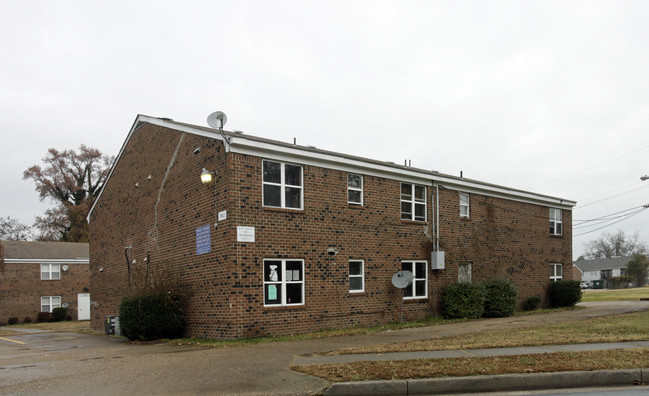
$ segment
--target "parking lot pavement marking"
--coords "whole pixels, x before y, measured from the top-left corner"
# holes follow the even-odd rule
[[[3,340],[16,343],[21,344],[25,344],[25,342],[17,341],[18,340],[13,340],[6,338],[0,337],[0,340]]]

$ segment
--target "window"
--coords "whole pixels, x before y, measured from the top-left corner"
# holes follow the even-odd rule
[[[348,192],[348,203],[363,205],[363,179],[362,175],[352,174],[347,174]]]
[[[412,283],[408,287],[404,289],[404,299],[408,299],[427,298],[427,272],[428,265],[427,261],[402,261],[402,270],[406,270],[412,272],[414,276]]]
[[[364,292],[364,262],[361,260],[350,260],[349,263],[349,290],[351,293],[360,292]]]
[[[458,266],[458,283],[471,283],[472,281],[472,267],[471,263],[467,262],[460,262]]]
[[[460,203],[459,202],[460,208],[460,217],[463,217],[468,218],[469,216],[469,194],[467,193],[459,193]]]
[[[281,259],[279,260],[264,260],[264,306],[279,306],[304,305],[304,260]]]
[[[426,221],[426,187],[412,184],[402,183],[401,186],[401,219],[405,220]]]
[[[611,269],[602,269],[600,272],[600,279],[605,280],[606,280],[612,277],[613,275],[613,270]]]
[[[553,282],[557,281],[562,280],[562,264],[550,264],[551,268],[550,280]]]
[[[549,214],[550,220],[550,235],[562,235],[562,211],[559,209],[550,208]]]
[[[41,264],[41,280],[59,280],[60,278],[60,264]]]
[[[263,161],[263,206],[296,209],[302,209],[303,202],[302,195],[302,166],[269,161]]]
[[[61,297],[59,296],[45,296],[41,297],[41,312],[49,312],[51,313],[54,308],[58,308],[61,307]]]

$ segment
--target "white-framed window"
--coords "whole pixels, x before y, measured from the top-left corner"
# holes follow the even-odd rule
[[[293,259],[264,259],[264,306],[281,306],[304,305],[304,261]]]
[[[54,308],[58,308],[61,307],[61,297],[59,296],[42,296],[41,299],[41,312],[49,312],[51,313]]]
[[[401,202],[401,219],[405,220],[426,221],[426,187],[414,184],[405,183],[401,183],[401,192],[400,196]]]
[[[468,218],[470,213],[469,208],[469,194],[467,193],[460,192],[459,195],[459,199],[460,217]]]
[[[349,173],[347,174],[348,194],[348,203],[353,204],[363,205],[363,176],[361,175]]]
[[[61,272],[60,268],[60,264],[41,264],[41,280],[59,280]]]
[[[303,209],[303,171],[302,166],[272,161],[263,160],[263,206],[294,209]]]
[[[562,235],[562,209],[549,208],[550,231],[550,235]]]
[[[364,260],[349,260],[349,292],[352,293],[364,292]]]
[[[557,263],[553,263],[551,264],[550,265],[551,269],[550,274],[550,280],[553,282],[557,281],[562,280],[563,276],[562,275],[563,273],[562,264]]]
[[[471,283],[472,281],[472,264],[469,262],[460,262],[458,265],[458,283]]]
[[[404,299],[412,299],[427,298],[427,289],[428,261],[402,261],[402,270],[406,270],[412,272],[414,276],[413,280],[409,286],[404,289]]]

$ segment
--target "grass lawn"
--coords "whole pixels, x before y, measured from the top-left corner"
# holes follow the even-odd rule
[[[332,382],[391,379],[423,378],[563,371],[591,371],[596,369],[649,368],[649,349],[615,350],[541,354],[498,357],[434,359],[421,359],[401,361],[367,362],[294,366],[292,370],[327,379]],[[647,325],[649,321],[649,311],[611,316],[531,328],[501,330],[411,342],[372,346],[334,351],[326,354],[377,353],[411,351],[493,348],[537,345],[550,345],[560,343],[587,343],[649,340]],[[588,290],[583,297],[585,301],[637,300],[649,297],[649,288],[613,290]],[[556,334],[561,334],[559,341]]]
[[[332,382],[427,378],[506,374],[569,371],[587,371],[611,369],[638,368],[649,368],[649,349],[637,349],[635,350],[616,350],[556,353],[478,358],[419,359],[403,361],[371,362],[360,362],[340,364],[326,364],[302,366],[294,366],[291,370],[322,378]]]
[[[585,289],[581,301],[585,302],[594,301],[592,302],[603,301],[637,301],[643,299],[649,299],[649,287],[643,287],[639,288],[619,289]]]
[[[90,321],[61,321],[59,322],[26,323],[8,326],[4,330],[0,330],[0,336],[12,335],[21,333],[17,329],[25,328],[59,332],[71,332],[89,334],[102,334],[104,333],[90,329]]]

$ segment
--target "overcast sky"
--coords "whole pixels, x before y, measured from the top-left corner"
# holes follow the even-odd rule
[[[578,220],[593,219],[649,204],[649,181],[639,181],[649,170],[649,1],[229,1],[18,1],[0,0],[0,182],[0,216],[12,216],[29,225],[53,203],[40,202],[32,180],[22,180],[23,171],[41,160],[50,146],[62,150],[85,144],[116,156],[138,113],[206,126],[208,114],[219,109],[228,115],[226,129],[306,145],[396,163],[412,160],[412,166],[488,182],[578,201],[573,217]],[[581,255],[585,243],[606,231],[640,232],[642,240],[649,241],[649,210],[595,232],[596,227],[574,228],[573,257]]]

